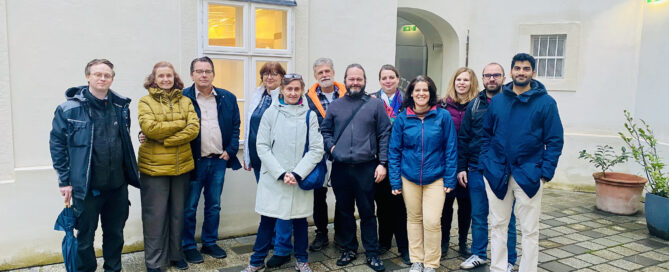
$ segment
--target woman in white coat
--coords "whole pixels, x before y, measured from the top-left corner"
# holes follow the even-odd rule
[[[276,231],[274,254],[267,262],[267,267],[277,267],[290,261],[292,250],[297,261],[295,269],[301,272],[310,272],[307,249],[308,245],[307,218],[313,214],[313,190],[303,190],[298,185],[315,167],[321,160],[324,153],[322,136],[319,132],[317,116],[313,112],[307,115],[309,108],[304,97],[304,83],[300,75],[287,73],[281,83],[281,92],[277,100],[264,114],[260,123],[257,138],[257,151],[262,164],[256,198],[255,211],[262,216],[249,266],[243,271],[254,272],[264,268],[264,261],[272,241],[272,233]],[[295,244],[293,248],[291,242],[293,232]],[[307,130],[309,134],[309,142],[306,144]],[[308,151],[304,153],[305,145],[308,145]]]
[[[279,62],[267,62],[261,68],[259,72],[262,82],[257,88],[253,94],[245,113],[244,134],[245,132],[244,143],[244,170],[254,170],[256,182],[258,182],[261,166],[261,162],[258,156],[256,147],[257,137],[260,121],[264,113],[277,98],[279,94],[279,87],[283,77],[286,73],[284,69]]]

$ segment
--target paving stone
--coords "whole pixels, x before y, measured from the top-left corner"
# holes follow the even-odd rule
[[[651,239],[645,239],[636,241],[638,243],[649,247],[653,249],[656,249],[664,247],[668,245],[669,245],[669,242],[665,243],[662,242],[657,240]]]
[[[567,245],[559,248],[560,249],[571,253],[576,255],[585,253],[589,250],[587,249],[577,245]]]
[[[601,250],[592,252],[592,254],[606,259],[608,260],[612,260],[619,259],[623,258],[624,256],[617,253],[611,251],[607,249],[608,250]]]
[[[636,251],[625,247],[623,246],[617,246],[615,247],[609,248],[610,251],[617,253],[624,256],[629,256],[638,254],[639,252]]]
[[[639,243],[634,242],[632,243],[628,243],[621,246],[640,252],[644,252],[648,251],[653,250],[653,248],[643,245]]]
[[[574,254],[563,250],[558,248],[553,248],[544,251],[545,253],[553,256],[559,258],[563,258],[572,256]]]
[[[540,250],[538,258],[540,263],[543,263],[555,260],[557,259],[557,257],[550,255],[547,254]],[[520,258],[519,259],[520,261]]]
[[[548,240],[556,243],[565,245],[567,244],[571,244],[576,242],[578,241],[570,239],[565,236],[560,236],[556,237],[550,238]]]
[[[620,260],[615,260],[608,263],[610,264],[623,269],[629,271],[637,270],[643,267],[643,266],[637,264],[623,259],[618,259]]]
[[[563,244],[562,244],[548,240],[540,240],[539,243],[540,246],[544,248],[553,248],[563,246]],[[521,244],[520,241],[517,243]]]
[[[569,271],[573,271],[576,269],[575,268],[565,264],[555,261],[551,261],[551,262],[539,264],[540,267],[549,271],[558,272]]]
[[[608,262],[608,260],[604,258],[591,254],[582,254],[575,257],[577,258],[587,262],[591,264],[600,264],[606,262]]]
[[[608,236],[600,232],[593,230],[590,230],[586,231],[580,232],[580,234],[590,237],[595,238],[601,238],[606,236]]]
[[[239,246],[233,247],[231,249],[234,253],[239,254],[239,255],[253,252],[253,245],[243,245]]]
[[[637,240],[619,234],[617,235],[616,235],[605,237],[607,238],[614,241],[619,242],[619,244],[622,244],[631,242]]]
[[[638,255],[642,256],[656,260],[660,261],[664,261],[669,260],[669,256],[653,251],[649,251]]]
[[[540,233],[542,235],[544,235],[548,237],[553,237],[561,235],[565,235],[563,233],[555,231],[551,229],[547,229],[545,230],[541,230]]]
[[[621,233],[621,235],[632,239],[637,240],[645,239],[649,237],[648,233],[646,230],[645,234],[641,234],[634,232],[629,232]]]
[[[668,269],[657,266],[653,266],[651,267],[647,267],[639,271],[644,272],[666,272],[667,270]]]
[[[600,264],[589,268],[596,270],[594,271],[607,272],[622,272],[627,271],[620,268],[607,264]]]
[[[603,226],[602,224],[592,221],[584,221],[586,222],[581,222],[580,224],[593,228],[598,228]]]
[[[612,239],[607,238],[603,237],[604,238],[600,238],[592,240],[592,242],[603,245],[607,247],[610,247],[619,245],[623,243],[621,243]]]
[[[580,242],[575,245],[577,245],[586,248],[590,250],[597,250],[605,248],[605,246],[589,241],[583,241],[585,242]]]
[[[660,261],[650,258],[645,257],[640,255],[634,255],[632,256],[628,256],[622,259],[641,265],[642,266],[652,266],[660,263]]]
[[[582,235],[578,233],[574,233],[566,235],[564,237],[577,241],[587,241],[592,239],[593,238],[583,235]]]
[[[540,223],[555,227],[558,226],[566,225],[567,223],[559,221],[555,219],[550,219],[542,222]]]
[[[657,265],[664,268],[668,270],[669,270],[669,261],[668,261],[666,262],[665,262],[661,264]]]
[[[568,227],[578,231],[583,231],[591,229],[592,228],[581,224],[576,223],[578,224],[574,224],[566,225]]]
[[[222,268],[217,271],[221,272],[238,272],[242,270],[247,266],[244,265],[240,265],[242,266],[236,266],[232,267]]]
[[[572,219],[568,217],[560,217],[562,218],[557,218],[554,220],[562,222],[566,224],[573,224],[579,222],[576,220]]]
[[[561,212],[553,211],[549,211],[551,212],[545,212],[545,214],[549,215],[555,218],[557,218],[567,216],[567,215]]]
[[[574,271],[576,272],[596,272],[596,271],[589,268],[584,268],[580,269]]]
[[[612,235],[620,233],[620,231],[617,231],[610,228],[598,228],[593,230],[604,234],[608,236],[608,235]]]
[[[570,257],[570,258],[563,259],[558,261],[559,262],[569,266],[573,267],[577,269],[585,268],[586,267],[591,266],[591,264],[582,260],[578,259],[574,257]]]

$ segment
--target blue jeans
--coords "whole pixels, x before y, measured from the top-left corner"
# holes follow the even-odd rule
[[[221,196],[227,164],[226,160],[215,158],[201,158],[195,163],[196,179],[189,183],[189,193],[187,197],[184,215],[184,228],[182,238],[182,245],[184,250],[193,249],[197,249],[197,244],[194,237],[196,225],[196,214],[201,192],[204,196],[204,221],[202,227],[201,238],[203,246],[208,246],[215,245],[218,238],[218,227],[219,227]]]
[[[471,231],[472,237],[471,252],[485,260],[487,259],[486,252],[488,241],[488,200],[486,193],[483,177],[481,172],[474,170],[468,172],[468,182],[469,192],[472,208],[471,220],[472,218]],[[513,213],[509,222],[508,231],[507,247],[508,251],[508,262],[514,265],[517,259],[516,242],[516,222],[515,216]]]
[[[250,256],[250,265],[258,267],[264,264],[264,261],[267,256],[271,246],[274,244],[275,234],[275,230],[277,223],[277,218],[269,217],[261,215],[261,218],[257,233],[255,242],[253,248],[254,253]]]
[[[306,218],[299,218],[297,219],[287,220],[277,219],[275,228],[276,232],[276,238],[274,250],[274,254],[280,256],[289,256],[294,249],[295,259],[299,262],[308,262],[308,255],[307,251],[308,243],[308,232],[307,227],[308,227]],[[294,235],[294,248],[291,243],[291,239]]]

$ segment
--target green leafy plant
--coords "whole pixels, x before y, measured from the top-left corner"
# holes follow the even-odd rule
[[[583,159],[587,160],[595,166],[595,167],[600,169],[604,176],[606,176],[606,171],[615,165],[619,163],[623,163],[629,159],[629,154],[626,150],[625,147],[621,147],[621,154],[617,155],[613,147],[606,145],[598,145],[596,150],[592,155],[585,150],[581,150],[579,153],[579,159]]]
[[[618,133],[622,139],[631,150],[632,155],[636,162],[643,167],[650,189],[650,193],[665,197],[669,197],[669,175],[663,171],[665,164],[657,153],[657,141],[649,125],[642,118],[638,122],[634,120],[629,111],[625,110],[624,112],[626,120],[625,125],[626,131]]]

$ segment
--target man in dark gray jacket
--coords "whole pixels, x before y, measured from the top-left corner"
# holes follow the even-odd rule
[[[361,234],[363,246],[366,251],[367,263],[374,271],[381,271],[385,269],[382,262],[378,257],[378,243],[376,219],[374,211],[374,184],[383,180],[387,174],[388,148],[391,124],[381,100],[377,99],[372,99],[364,92],[366,77],[363,67],[359,64],[352,64],[347,67],[344,78],[347,91],[345,96],[332,102],[328,108],[324,119],[321,125],[321,129],[326,149],[330,152],[333,159],[333,167],[331,177],[332,185],[336,200],[336,217],[341,219],[342,240],[344,251],[336,265],[342,266],[346,265],[356,258],[358,243],[356,237],[356,224],[354,214],[354,205],[357,205],[361,223]]]

